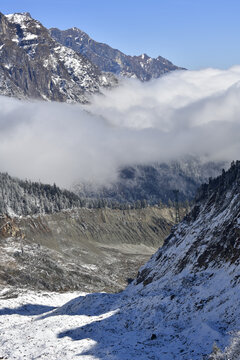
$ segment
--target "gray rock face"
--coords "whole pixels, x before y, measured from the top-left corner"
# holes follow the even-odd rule
[[[33,19],[28,12],[19,14],[5,15],[0,14],[0,55],[1,59],[0,70],[0,94],[10,96],[15,96],[19,98],[32,98],[56,101],[75,102],[87,103],[90,94],[100,91],[100,86],[111,86],[117,82],[113,75],[102,72],[88,60],[75,52],[61,45],[52,39],[47,29],[39,22]]]
[[[62,31],[56,28],[50,29],[50,35],[60,43],[70,48],[83,55],[96,65],[97,65],[100,70],[114,73],[115,74],[127,77],[134,77],[139,79],[142,81],[147,81],[154,78],[157,78],[170,71],[177,70],[184,70],[176,66],[166,59],[160,56],[156,58],[152,58],[145,54],[138,56],[129,56],[116,49],[112,48],[106,44],[97,42],[92,39],[84,32],[75,27],[70,29]]]

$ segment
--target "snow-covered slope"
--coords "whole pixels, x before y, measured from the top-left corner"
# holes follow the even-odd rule
[[[240,269],[240,201],[240,161],[231,166],[230,170],[201,188],[194,209],[166,240],[164,245],[140,271],[133,285],[128,288],[126,292],[128,307],[124,306],[124,314],[127,308],[130,321],[129,331],[138,329],[146,339],[151,337],[151,333],[156,334],[155,342],[162,359],[201,359],[210,352],[215,342],[221,349],[229,343],[230,333],[240,330],[240,300],[239,291]]]
[[[212,359],[223,360],[239,360],[240,338],[240,298],[239,294],[240,264],[240,162],[235,162],[228,171],[201,188],[195,206],[190,214],[177,226],[166,240],[164,246],[158,250],[148,263],[141,268],[136,279],[126,290],[119,294],[93,294],[78,297],[55,309],[31,306],[31,302],[52,306],[53,302],[39,298],[33,300],[23,296],[16,300],[2,300],[1,305],[6,307],[1,312],[2,327],[0,356],[20,359],[24,356],[52,360],[57,358],[71,359],[78,356],[84,359],[144,360],[148,359],[163,360],[201,360],[208,359],[213,349]],[[223,349],[230,344],[223,355],[218,348]],[[18,340],[22,336],[29,339],[28,343],[24,340]],[[47,334],[49,340],[47,344],[45,339]],[[15,348],[14,339],[18,339]]]
[[[51,38],[48,30],[39,22],[31,17],[29,13],[17,13],[4,16],[0,12],[0,54],[1,58],[0,71],[0,94],[11,96],[16,96],[20,98],[37,98],[49,100],[72,102],[87,102],[90,94],[100,91],[101,86],[110,86],[116,84],[116,80],[112,74],[103,73],[87,59],[74,51],[61,45]]]
[[[190,214],[173,231],[163,245],[145,266],[141,268],[135,281],[119,297],[118,301],[109,307],[107,311],[120,310],[99,325],[94,322],[84,328],[74,329],[70,332],[61,333],[61,336],[69,336],[73,339],[80,339],[87,335],[99,343],[87,353],[101,359],[107,359],[109,354],[116,359],[150,359],[173,360],[207,359],[215,345],[222,349],[230,343],[232,335],[240,330],[240,298],[239,294],[240,264],[240,162],[235,162],[228,171],[201,188],[198,195],[195,206]],[[108,338],[107,344],[103,339]]]

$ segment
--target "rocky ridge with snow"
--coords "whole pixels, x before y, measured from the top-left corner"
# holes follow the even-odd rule
[[[74,26],[73,28],[66,30],[60,30],[56,28],[50,28],[50,35],[60,43],[70,48],[83,55],[93,63],[102,71],[111,72],[120,76],[137,78],[142,81],[146,81],[157,78],[168,72],[178,70],[183,70],[183,68],[177,67],[168,60],[160,56],[156,58],[151,58],[146,54],[142,54],[138,56],[133,56],[127,55],[120,51],[111,47],[106,44],[97,42],[89,37],[89,35]]]
[[[147,331],[149,339],[152,333],[156,334],[156,343],[163,359],[202,359],[210,353],[214,344],[222,349],[230,343],[230,335],[240,330],[240,306],[239,288],[240,274],[240,179],[240,161],[232,164],[229,170],[200,188],[196,201],[196,205],[191,212],[179,225],[165,241],[164,245],[140,271],[133,285],[126,290],[128,305],[131,301],[130,310],[130,330],[137,329]],[[134,318],[135,309],[142,315]]]
[[[0,71],[0,95],[15,96],[19,98],[31,98],[65,102],[78,102],[85,103],[89,101],[89,95],[100,91],[101,87],[108,87],[116,84],[118,80],[111,74],[103,73],[87,59],[74,51],[56,42],[50,35],[48,30],[38,21],[32,18],[29,13],[19,13],[8,15],[4,15],[0,13],[0,54],[1,58]]]

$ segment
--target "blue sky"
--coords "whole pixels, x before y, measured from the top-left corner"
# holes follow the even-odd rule
[[[233,65],[240,64],[240,46],[239,42],[240,28],[239,16],[240,12],[240,0],[120,0],[43,0],[39,1],[27,0],[1,0],[0,11],[5,14],[15,12],[29,11],[33,17],[42,22],[44,26],[64,29],[75,26],[86,32],[97,41],[104,42],[130,55],[137,55],[144,53],[155,57],[159,55],[167,58],[177,65],[192,69],[198,69],[206,67],[228,68]]]

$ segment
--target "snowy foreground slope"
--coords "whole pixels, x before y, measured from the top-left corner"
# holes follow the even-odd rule
[[[43,296],[43,294],[22,295],[15,299],[2,299],[0,314],[0,357],[11,359],[95,359],[133,360],[131,359],[187,360],[208,359],[213,349],[216,354],[211,355],[211,359],[240,360],[240,335],[240,299],[239,292],[240,270],[239,262],[240,256],[240,162],[232,164],[230,170],[201,188],[195,207],[185,220],[176,227],[163,246],[139,272],[135,281],[122,293],[114,294],[95,293],[84,296],[80,294],[52,294]],[[223,355],[216,348],[223,349],[230,345]]]

